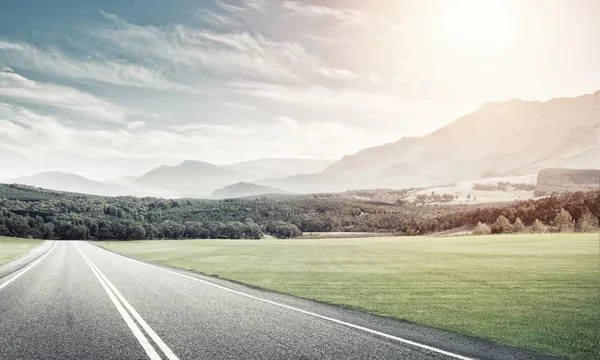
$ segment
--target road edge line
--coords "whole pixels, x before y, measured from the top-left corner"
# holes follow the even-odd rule
[[[15,273],[18,272],[17,274],[10,279],[0,285],[0,290],[7,286],[14,281],[24,274],[40,262],[48,255],[52,252],[51,251],[55,248],[57,242],[55,241],[51,248],[45,253],[29,264],[22,268],[11,273],[6,275],[5,277]]]
[[[118,253],[96,246],[96,247],[108,252],[118,255],[131,261],[135,262],[188,279],[192,280],[227,291],[273,305],[277,306],[332,322],[369,333],[420,348],[461,360],[477,360],[476,358],[468,357],[447,351],[428,345],[382,332],[358,325],[304,310],[291,306],[262,298],[207,281],[196,277],[179,273],[175,271],[163,268],[159,266],[128,257]]]

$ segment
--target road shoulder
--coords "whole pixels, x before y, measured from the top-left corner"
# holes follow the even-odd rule
[[[1,279],[23,268],[31,263],[48,252],[52,247],[55,241],[49,240],[45,240],[42,244],[31,250],[27,253],[21,256],[6,263],[0,265],[0,279]]]

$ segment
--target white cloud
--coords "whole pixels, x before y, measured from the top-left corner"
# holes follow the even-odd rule
[[[248,8],[257,11],[265,11],[267,5],[267,1],[265,0],[242,0],[242,3]]]
[[[56,117],[43,115],[21,107],[3,106],[0,102],[0,142],[49,168],[66,171],[76,168],[78,173],[95,178],[107,178],[123,174],[123,164],[127,164],[127,172],[136,174],[163,164],[175,164],[189,158],[217,163],[228,163],[276,155],[283,157],[325,158],[340,157],[345,154],[354,152],[363,147],[374,145],[394,139],[390,134],[351,128],[339,122],[300,121],[284,115],[262,123],[248,123],[232,125],[206,124],[191,124],[158,128],[143,127],[138,131],[85,129],[73,128],[64,124]],[[7,177],[21,175],[16,168],[14,174],[5,173]]]
[[[147,124],[143,121],[139,120],[131,122],[127,125],[127,128],[132,129],[133,129],[139,128],[144,126]]]
[[[14,73],[10,72],[0,72],[0,97],[9,98],[73,111],[86,116],[90,119],[110,122],[121,123],[126,120],[126,115],[137,113],[127,108],[120,106],[97,97],[89,93],[78,90],[68,87],[36,82]]]
[[[325,68],[321,68],[314,71],[325,77],[330,79],[339,80],[351,80],[356,79],[356,75],[354,74],[350,71],[345,69]]]
[[[163,71],[157,68],[123,62],[100,59],[90,56],[86,59],[78,59],[68,56],[55,48],[42,50],[28,44],[0,41],[0,55],[3,62],[24,68],[51,73],[71,78],[131,87],[166,90],[178,90],[195,91],[191,87],[169,80]]]
[[[237,28],[241,25],[239,21],[234,18],[230,16],[219,14],[207,9],[199,9],[195,12],[198,18],[205,20],[215,25],[231,29],[233,28]]]
[[[194,29],[179,25],[165,27],[143,26],[128,23],[112,15],[104,14],[115,23],[115,27],[98,31],[95,35],[99,40],[104,41],[135,58],[151,58],[166,67],[173,68],[175,72],[187,72],[197,76],[200,70],[205,70],[228,77],[238,77],[256,79],[268,79],[274,81],[298,81],[302,78],[301,73],[319,67],[320,63],[319,59],[307,53],[301,45],[295,42],[279,42],[270,40],[258,34],[240,33],[220,33],[207,30]]]
[[[332,18],[347,25],[360,25],[367,22],[371,19],[366,15],[357,10],[351,9],[338,9],[306,3],[302,4],[294,1],[286,1],[282,4],[284,8],[292,11],[302,16],[316,18],[323,18],[325,17]]]

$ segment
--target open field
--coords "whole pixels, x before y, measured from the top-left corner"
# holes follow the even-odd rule
[[[360,239],[279,240],[210,240],[115,242],[97,242],[100,246],[140,259],[210,274],[297,296],[346,306],[554,355],[576,359],[595,359],[600,357],[600,289],[599,234],[545,234],[541,235],[514,235],[442,237],[391,237]]]
[[[0,265],[14,259],[25,254],[42,243],[42,240],[34,240],[30,239],[16,238],[0,237]]]

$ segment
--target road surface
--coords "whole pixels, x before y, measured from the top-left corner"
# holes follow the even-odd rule
[[[180,270],[139,262],[80,241],[57,241],[49,251],[24,268],[0,279],[0,359],[321,359],[545,359],[545,357],[528,352],[446,332],[338,307],[250,288],[231,282]]]

